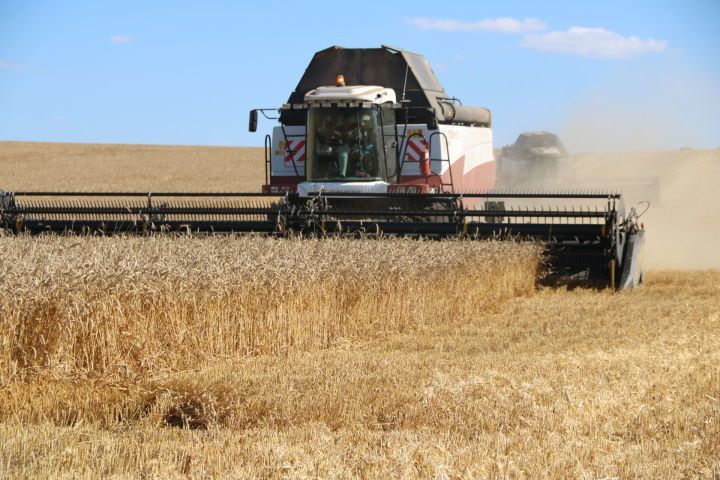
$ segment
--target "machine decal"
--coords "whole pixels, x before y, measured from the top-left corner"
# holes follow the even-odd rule
[[[295,163],[300,163],[305,161],[305,139],[298,139],[296,140],[288,140],[287,144],[289,148],[285,149],[284,163],[287,165],[292,164],[294,158]]]
[[[411,138],[408,142],[407,151],[406,156],[408,157],[408,161],[412,161],[419,162],[424,149],[429,147],[427,140],[423,137],[416,136]]]

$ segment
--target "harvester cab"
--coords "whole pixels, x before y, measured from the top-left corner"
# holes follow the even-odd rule
[[[375,86],[346,86],[340,74],[337,85],[313,89],[305,95],[305,102],[308,108],[305,166],[306,180],[297,184],[297,191],[303,197],[322,190],[354,192],[386,192],[397,173],[397,136],[395,116],[396,98],[392,89]]]

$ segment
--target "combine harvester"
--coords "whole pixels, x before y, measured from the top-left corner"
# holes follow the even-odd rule
[[[496,158],[497,168],[496,186],[509,186],[513,188],[551,188],[569,184],[589,188],[607,187],[609,185],[622,191],[625,199],[637,203],[658,205],[660,201],[660,182],[657,177],[649,176],[635,178],[624,176],[620,178],[615,177],[589,178],[581,173],[585,163],[592,160],[579,160],[569,153],[558,136],[554,133],[542,131],[521,133],[514,144],[503,147]]]
[[[620,192],[521,191],[496,189],[490,110],[467,106],[447,95],[422,55],[386,46],[369,50],[333,47],[316,53],[288,101],[281,109],[255,109],[250,112],[250,131],[256,131],[259,115],[280,122],[265,139],[266,182],[261,193],[133,192],[0,192],[0,224],[9,233],[75,232],[92,234],[143,233],[170,231],[213,232],[253,232],[279,236],[287,235],[376,237],[387,236],[533,239],[545,243],[551,276],[601,283],[616,289],[631,288],[641,283],[644,231],[633,209],[626,213]]]

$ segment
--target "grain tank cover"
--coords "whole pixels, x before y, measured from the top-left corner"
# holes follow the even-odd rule
[[[409,100],[408,123],[426,123],[432,112],[426,109],[434,110],[438,121],[442,123],[446,120],[440,102],[448,96],[424,57],[408,51],[383,45],[379,48],[346,48],[334,46],[318,52],[313,57],[305,72],[288,100],[287,104],[302,104],[307,92],[322,86],[335,85],[336,75],[343,75],[347,85],[376,85],[394,89],[397,101],[404,99]],[[286,125],[304,125],[306,120],[302,110],[285,110],[281,113],[280,122]],[[489,119],[489,111],[483,109],[486,113]],[[405,118],[397,119],[404,122]]]

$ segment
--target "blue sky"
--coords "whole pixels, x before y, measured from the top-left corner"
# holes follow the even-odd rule
[[[602,150],[720,146],[720,0],[673,1],[463,2],[378,2],[100,1],[29,1],[0,0],[0,140],[226,145],[261,145],[263,135],[247,133],[247,111],[254,107],[275,107],[285,102],[314,52],[334,44],[350,47],[375,47],[385,43],[425,54],[448,93],[461,98],[466,105],[483,105],[493,110],[496,145],[510,143],[522,130],[556,130],[574,150]],[[260,131],[269,131],[271,122],[260,123]]]

